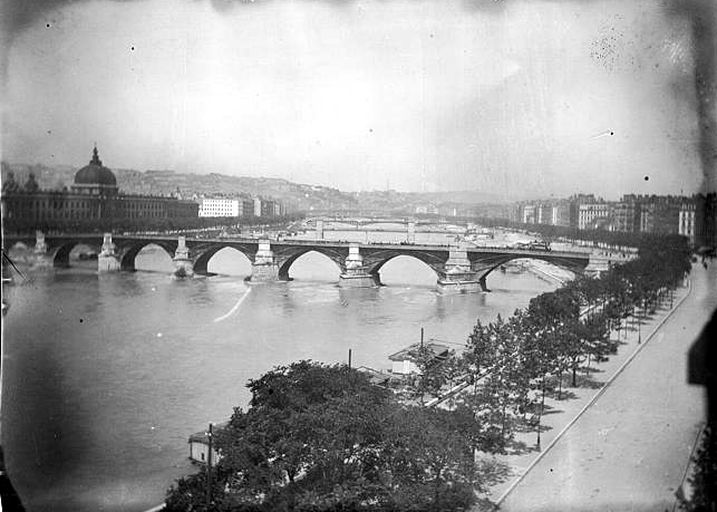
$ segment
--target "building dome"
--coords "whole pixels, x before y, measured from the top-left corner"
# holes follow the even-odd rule
[[[103,166],[102,162],[99,158],[96,145],[93,150],[93,155],[91,160],[88,165],[80,169],[75,175],[74,184],[82,186],[95,186],[116,188],[117,184],[115,175],[111,170]]]

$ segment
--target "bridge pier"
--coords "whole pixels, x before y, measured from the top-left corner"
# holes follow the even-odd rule
[[[316,223],[316,228],[315,233],[316,239],[321,240],[324,238],[324,224],[323,220],[317,220]]]
[[[412,244],[416,243],[415,242],[416,234],[416,223],[412,221],[408,221],[407,224],[407,243]]]
[[[585,269],[585,274],[589,276],[599,278],[602,274],[606,272],[610,269],[611,265],[609,258],[604,257],[595,255],[591,253],[589,257],[589,261],[587,266]]]
[[[487,287],[486,281],[486,277],[485,276],[481,276],[478,281],[481,288],[481,290],[485,292],[490,291]]]
[[[349,254],[345,261],[345,271],[340,274],[339,286],[343,288],[372,288],[380,285],[380,280],[378,274],[372,274],[367,272],[363,264],[363,258],[360,253],[358,244],[351,243],[349,247]]]
[[[275,260],[273,250],[272,252],[269,240],[261,240],[258,245],[258,249],[252,264],[252,273],[250,281],[257,282],[266,282],[279,280],[279,268]]]
[[[54,265],[53,258],[48,253],[48,248],[45,239],[45,235],[42,231],[36,230],[36,240],[31,259],[33,268],[44,268],[51,267]]]
[[[460,246],[455,248],[451,248],[449,252],[449,257],[444,266],[444,271],[440,276],[437,283],[437,288],[440,293],[451,293],[458,292],[462,293],[484,291],[486,290],[485,283],[485,276],[479,277],[477,273],[472,269],[465,248]]]
[[[173,275],[180,278],[191,277],[194,275],[193,262],[189,254],[189,250],[186,246],[186,236],[178,236],[178,246],[173,257],[173,261],[175,268]]]
[[[116,247],[112,240],[112,233],[104,233],[103,243],[101,249],[101,251],[98,256],[98,272],[102,273],[119,271],[121,267],[121,264],[119,256],[116,251]]]

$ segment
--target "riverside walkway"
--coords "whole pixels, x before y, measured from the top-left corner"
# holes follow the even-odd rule
[[[561,431],[579,411],[568,411],[554,427],[553,445],[545,438],[543,457],[535,462],[536,452],[528,454],[534,465],[525,464],[523,478],[516,485],[499,490],[502,494],[496,497],[501,511],[586,511],[591,510],[672,511],[675,504],[675,492],[681,485],[695,441],[704,420],[703,388],[687,385],[687,352],[717,305],[717,295],[713,291],[717,282],[717,269],[715,263],[707,270],[696,264],[691,274],[692,290],[663,324],[658,325],[664,315],[659,315],[642,326],[642,336],[654,334],[639,347],[637,354],[574,423],[558,436],[556,431]],[[583,396],[583,406],[590,402]]]

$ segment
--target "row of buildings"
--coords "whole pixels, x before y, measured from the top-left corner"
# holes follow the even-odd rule
[[[242,196],[228,197],[206,197],[196,198],[199,204],[198,217],[274,217],[286,215],[287,211],[285,206],[282,202],[272,199],[260,197],[251,197],[247,195]]]
[[[512,220],[519,223],[552,225],[575,228],[580,230],[599,229],[621,232],[679,234],[687,237],[693,245],[704,244],[706,239],[713,237],[714,227],[715,195],[675,196],[648,196],[631,194],[622,196],[621,201],[606,201],[593,195],[577,195],[568,199],[522,202],[515,204],[512,214]]]
[[[39,224],[47,223],[55,225],[104,221],[147,219],[156,220],[197,218],[198,206],[196,202],[183,200],[177,197],[133,195],[120,193],[114,172],[104,166],[95,147],[89,164],[76,172],[74,182],[69,190],[41,190],[31,174],[23,187],[16,183],[12,174],[3,179],[2,200],[2,215],[5,222],[10,225]]]
[[[156,195],[126,194],[120,191],[115,174],[103,165],[95,146],[90,163],[75,173],[73,184],[69,189],[57,190],[41,190],[32,173],[24,185],[17,183],[12,172],[3,177],[2,196],[2,218],[6,225],[20,229],[42,225],[57,227],[105,222],[144,221],[180,221],[202,217],[272,217],[286,214],[283,204],[270,199],[242,197],[238,198],[201,198],[183,199],[179,193],[170,196]]]

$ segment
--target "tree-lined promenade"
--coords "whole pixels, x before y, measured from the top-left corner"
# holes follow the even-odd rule
[[[552,446],[507,494],[505,487],[495,497],[501,498],[500,509],[507,512],[569,510],[674,510],[679,497],[688,499],[681,510],[713,510],[716,480],[714,452],[696,450],[695,442],[705,419],[704,390],[687,382],[688,350],[717,304],[714,286],[717,270],[712,264],[708,270],[696,265],[690,276],[691,290],[683,290],[681,305],[668,316],[661,314],[644,323],[643,333],[653,334],[647,344],[629,346],[634,350],[630,363],[620,372],[613,367],[607,371],[614,374],[592,403],[561,436],[557,436]],[[701,453],[694,476],[685,470],[693,453]]]
[[[477,322],[468,339],[466,350],[441,362],[419,348],[415,355],[422,372],[401,394],[373,385],[366,376],[345,366],[331,366],[302,362],[276,369],[249,383],[253,398],[247,411],[236,409],[229,424],[215,440],[222,458],[209,475],[206,469],[181,480],[168,492],[168,510],[314,510],[464,510],[474,504],[478,493],[494,482],[502,468],[482,461],[476,455],[508,452],[517,432],[533,431],[536,446],[540,446],[546,395],[562,397],[565,388],[588,383],[594,365],[616,353],[625,330],[638,328],[643,317],[674,300],[673,290],[682,284],[690,268],[690,255],[684,237],[656,237],[639,248],[639,258],[610,270],[601,279],[581,278],[556,291],[534,298],[527,309],[487,324]],[[445,408],[425,408],[428,398],[439,396],[460,378],[470,385]]]

